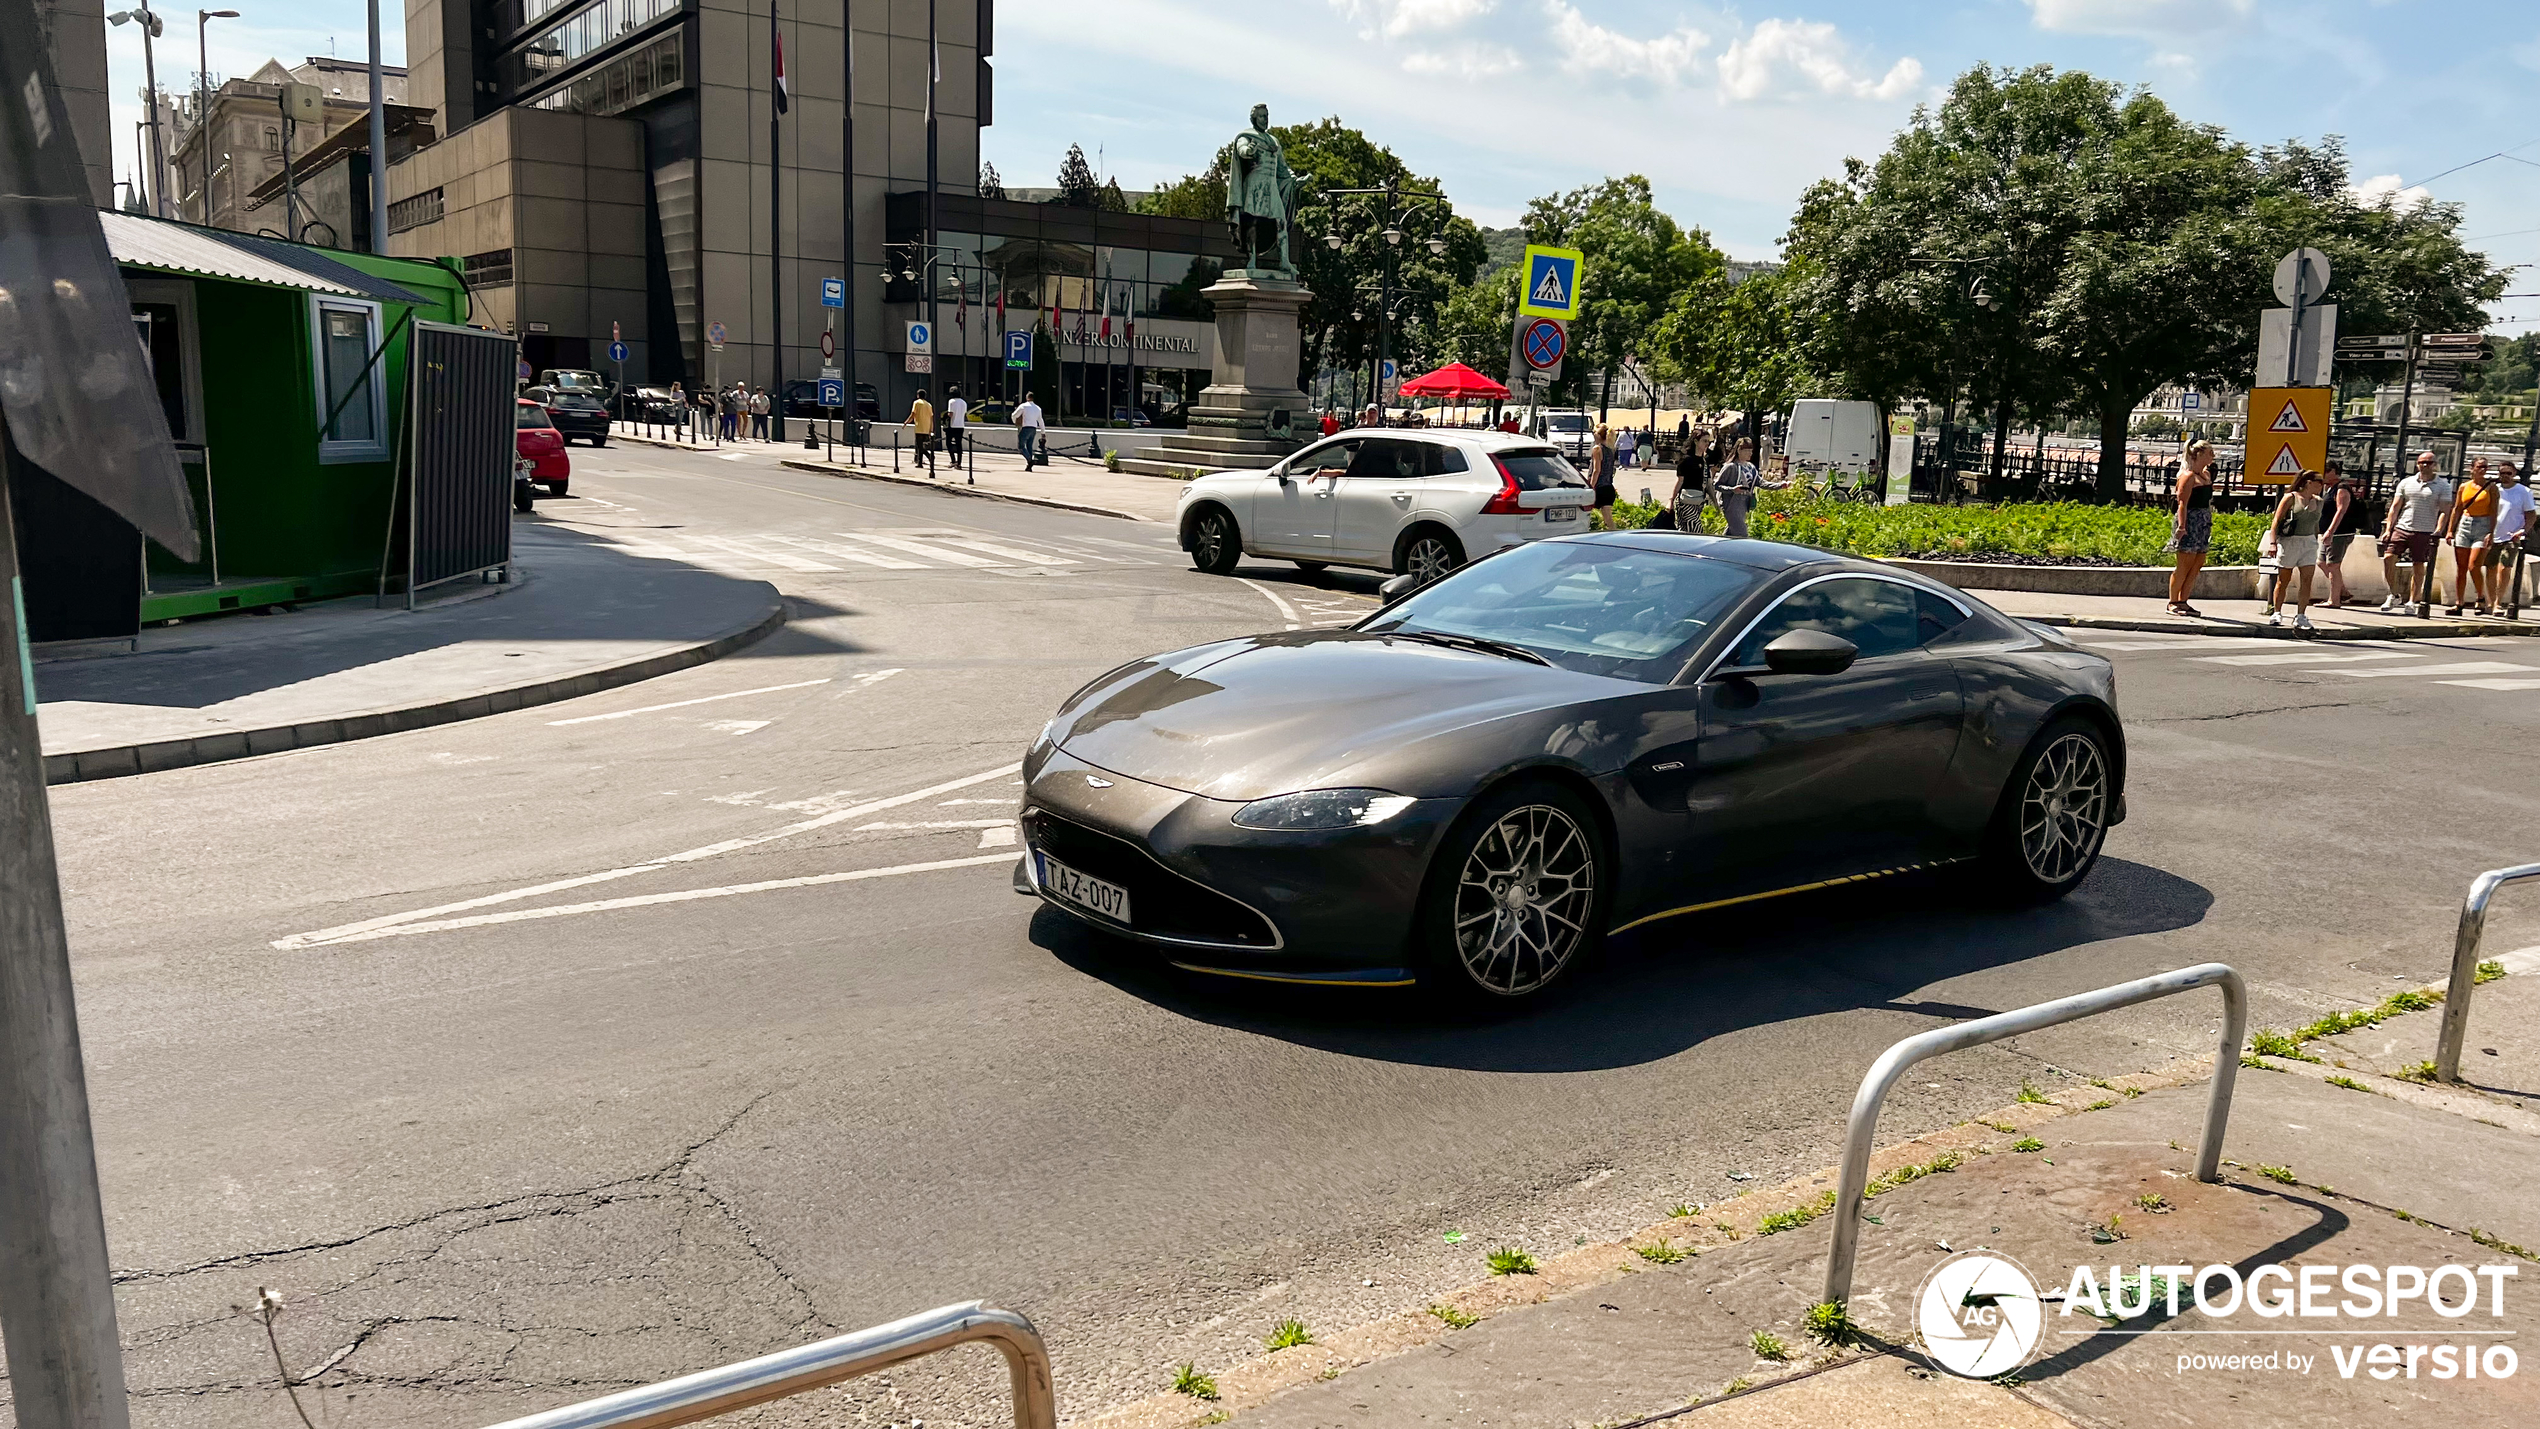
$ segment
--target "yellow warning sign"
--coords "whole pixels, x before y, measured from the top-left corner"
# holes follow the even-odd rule
[[[2249,418],[2243,479],[2254,484],[2289,484],[2303,472],[2320,470],[2327,457],[2332,389],[2323,387],[2301,388],[2253,388],[2248,397]]]

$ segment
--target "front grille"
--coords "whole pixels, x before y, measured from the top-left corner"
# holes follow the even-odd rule
[[[1266,949],[1278,947],[1278,936],[1265,918],[1245,905],[1172,872],[1130,842],[1095,831],[1035,807],[1024,812],[1020,823],[1031,846],[1080,871],[1129,890],[1134,931],[1152,936],[1227,946]]]

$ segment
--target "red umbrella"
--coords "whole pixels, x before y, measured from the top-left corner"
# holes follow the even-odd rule
[[[1509,394],[1508,388],[1460,362],[1455,362],[1402,384],[1399,390],[1404,396],[1460,399],[1475,398],[1506,398]]]

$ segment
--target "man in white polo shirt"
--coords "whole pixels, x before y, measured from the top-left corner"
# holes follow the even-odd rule
[[[2430,602],[2435,594],[2432,574],[2438,532],[2453,501],[2453,485],[2439,476],[2434,454],[2422,451],[2416,456],[2414,473],[2395,486],[2379,547],[2390,592],[2379,609],[2390,613],[2413,601],[2406,585],[2420,579],[2426,583],[2426,599]],[[2410,582],[2403,582],[2399,574],[2401,555],[2411,562]]]

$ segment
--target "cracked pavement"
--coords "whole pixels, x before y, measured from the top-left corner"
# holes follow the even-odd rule
[[[267,1429],[296,1422],[254,1307],[260,1286],[283,1292],[278,1344],[320,1429],[444,1429],[499,1420],[976,1297],[1024,1311],[1049,1334],[1066,1414],[1154,1393],[1175,1364],[1245,1357],[1278,1318],[1329,1330],[1411,1309],[1477,1277],[1487,1247],[1612,1239],[1678,1200],[1712,1201],[1831,1161],[1859,1074],[1888,1042],[1949,1020],[2219,956],[2249,974],[2256,1022],[2285,1025],[2437,976],[2463,881],[2504,858],[2540,788],[2529,760],[2481,760],[2483,730],[2528,727],[2524,693],[2247,672],[2166,648],[2117,655],[2133,745],[2132,818],[2074,900],[2016,914],[1973,905],[1957,885],[1902,883],[1710,917],[1619,948],[1570,999],[1508,1024],[1438,1024],[1390,996],[1275,995],[1183,979],[1100,951],[1007,889],[1008,863],[981,839],[1013,787],[993,778],[876,816],[680,864],[661,859],[996,769],[1082,681],[1130,657],[1282,623],[1258,591],[1191,573],[1160,530],[728,463],[614,448],[577,457],[576,487],[686,531],[976,529],[1025,546],[1035,534],[1132,557],[1095,580],[1013,582],[986,571],[769,572],[795,603],[794,624],[746,654],[569,704],[344,746],[53,790],[121,1319],[139,1429]],[[1899,1137],[2006,1103],[2022,1081],[2124,1074],[2207,1046],[2211,1009],[2174,1000],[1933,1062],[1892,1100],[1883,1126]],[[771,1423],[996,1424],[1005,1420],[1003,1362],[975,1348],[756,1412]],[[872,878],[279,951],[276,939],[612,871],[643,870],[488,908],[538,908],[860,871]],[[1345,606],[1374,582],[1259,566],[1244,573]],[[729,701],[570,727],[549,721],[731,693]],[[2540,923],[2503,909],[2489,935],[2501,949],[2540,942]],[[2395,791],[2440,798],[2455,820],[2390,817]],[[2517,640],[2482,640],[2479,657],[2540,664]],[[2330,686],[2309,704],[2278,682]]]

